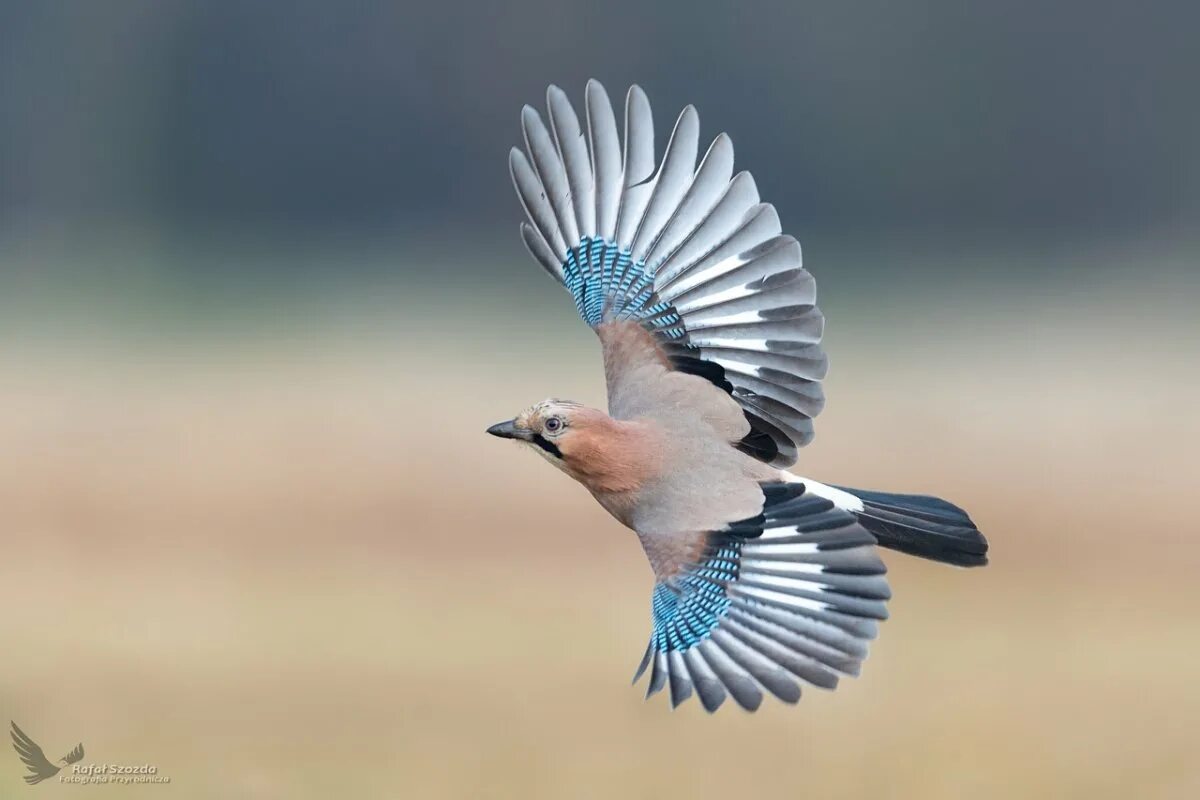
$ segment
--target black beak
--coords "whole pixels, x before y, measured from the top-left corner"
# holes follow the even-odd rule
[[[509,439],[530,440],[532,436],[531,432],[527,430],[517,428],[515,424],[515,420],[510,420],[490,426],[487,430],[487,433],[497,437]]]

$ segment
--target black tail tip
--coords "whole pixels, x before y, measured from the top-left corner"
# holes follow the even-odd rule
[[[988,564],[988,542],[964,510],[946,501],[929,496],[892,494],[854,489],[844,489],[863,501],[863,510],[857,514],[860,524],[874,536],[880,546],[919,557],[961,567],[981,567]]]

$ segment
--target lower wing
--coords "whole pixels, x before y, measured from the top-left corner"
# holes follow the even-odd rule
[[[841,675],[857,675],[867,654],[867,642],[877,635],[877,622],[887,618],[885,601],[891,598],[884,567],[875,550],[875,540],[851,512],[838,508],[832,500],[805,490],[804,483],[764,484],[765,504],[762,514],[701,535],[696,558],[673,575],[660,578],[652,595],[653,633],[634,682],[650,669],[647,697],[668,686],[673,707],[696,693],[705,710],[713,712],[729,697],[747,711],[759,708],[764,690],[791,704],[799,700],[802,681],[828,690],[836,687]]]

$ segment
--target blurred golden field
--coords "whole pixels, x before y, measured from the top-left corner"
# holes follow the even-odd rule
[[[462,321],[459,288],[354,293],[312,306],[262,306],[245,322],[158,333],[155,316],[129,335],[55,324],[52,308],[0,347],[1,708],[53,756],[83,740],[90,761],[157,765],[169,786],[23,786],[13,752],[0,757],[0,797],[372,798],[857,797],[914,798],[1190,798],[1200,796],[1199,528],[1194,503],[1200,430],[1194,283],[1124,278],[1069,281],[1038,294],[959,293],[954,301],[849,293],[829,304],[829,405],[797,471],[839,484],[941,494],[968,508],[993,543],[991,566],[965,572],[888,554],[895,600],[863,675],[830,694],[811,689],[796,708],[769,701],[753,716],[730,706],[709,719],[694,701],[674,712],[627,686],[648,635],[650,572],[632,535],[612,522],[587,494],[528,453],[484,436],[484,427],[549,394],[602,404],[603,382],[589,331],[570,320],[569,303],[529,265],[510,267],[524,307],[551,309],[535,320],[508,298],[475,298],[474,322]]]

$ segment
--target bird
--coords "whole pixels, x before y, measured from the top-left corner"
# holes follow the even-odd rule
[[[28,775],[23,776],[27,784],[34,785],[57,774],[62,769],[47,759],[41,747],[19,728],[15,722],[10,720],[11,728],[10,734],[17,754],[29,771]],[[66,765],[77,763],[84,757],[84,749],[81,742],[58,761]]]
[[[520,114],[523,144],[508,155],[511,177],[526,218],[519,226],[522,241],[536,262],[571,295],[579,315],[598,337],[607,389],[607,411],[556,398],[542,400],[486,432],[526,446],[585,487],[612,517],[635,532],[652,568],[651,635],[633,683],[649,671],[646,698],[667,688],[671,709],[695,695],[710,714],[730,698],[745,711],[756,711],[767,693],[788,704],[798,702],[803,684],[834,690],[843,676],[858,676],[891,595],[880,547],[964,568],[987,564],[988,543],[966,511],[936,497],[862,490],[820,482],[791,472],[822,408],[828,360],[821,343],[825,321],[797,239],[784,233],[775,207],[763,201],[749,172],[734,173],[733,142],[722,132],[698,159],[700,142],[699,115],[691,104],[681,110],[660,160],[656,158],[652,109],[644,90],[634,84],[625,97],[623,135],[604,85],[593,79],[586,84],[582,119],[562,88],[547,88],[547,119],[527,104]]]

